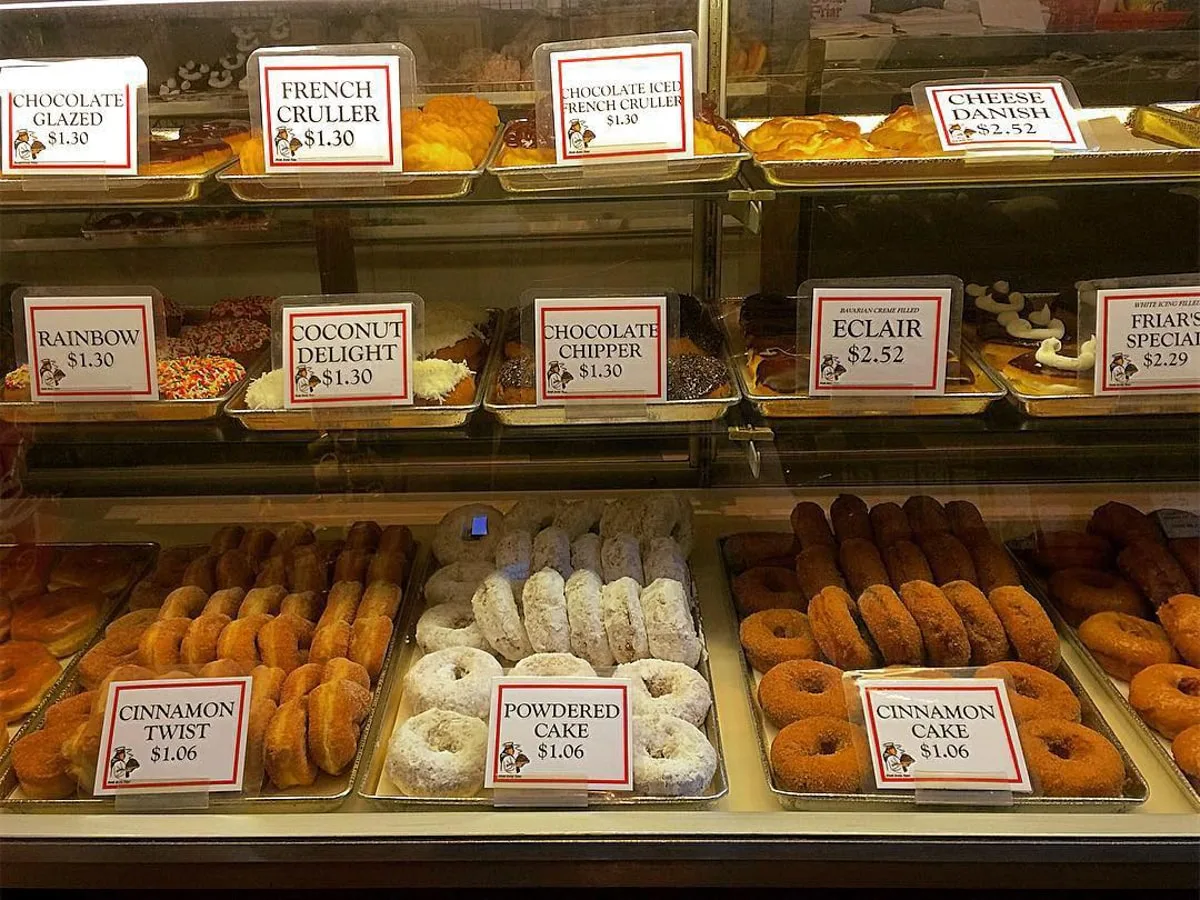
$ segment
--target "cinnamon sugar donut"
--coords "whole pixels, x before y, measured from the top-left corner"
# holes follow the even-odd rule
[[[139,640],[138,651],[138,659],[141,665],[157,672],[164,672],[179,664],[181,643],[192,623],[190,619],[182,617],[160,619],[147,628]]]
[[[830,516],[837,539],[840,542],[855,538],[871,541],[873,536],[868,507],[859,496],[851,494],[841,494],[831,503]]]
[[[1035,534],[1035,546],[1031,556],[1042,569],[1049,571],[1075,567],[1097,569],[1108,569],[1111,565],[1115,556],[1112,545],[1104,536],[1070,531],[1056,531],[1044,532],[1040,530]]]
[[[790,565],[799,550],[794,534],[783,532],[756,531],[734,534],[724,538],[723,551],[727,564],[734,573],[758,566]]]
[[[1059,638],[1051,621],[1039,602],[1022,588],[1009,586],[995,589],[987,597],[1004,627],[1007,637],[1019,660],[1036,666],[1050,672],[1056,671],[1061,661]]]
[[[1022,582],[1019,574],[1007,549],[994,540],[986,530],[980,531],[966,531],[957,535],[967,549],[977,574],[977,584],[986,594],[997,587],[1008,586],[1020,586]]]
[[[337,621],[323,627],[318,627],[314,633],[309,650],[308,661],[323,664],[335,658],[348,656],[352,631],[352,627],[350,623],[343,621]]]
[[[1172,596],[1190,592],[1191,584],[1185,572],[1164,545],[1148,539],[1138,538],[1128,543],[1117,557],[1118,567],[1125,576],[1136,585],[1156,608]]]
[[[255,567],[245,553],[236,549],[231,549],[221,554],[217,561],[215,569],[216,589],[223,589],[237,587],[248,589],[253,586],[255,579]]]
[[[229,616],[221,613],[205,613],[192,620],[181,641],[179,652],[179,662],[188,665],[200,665],[215,660],[217,656],[217,648],[220,636],[225,627],[232,621]]]
[[[933,581],[933,575],[923,551],[915,544],[908,540],[898,539],[884,550],[883,556],[890,583],[894,585],[902,585],[912,580]]]
[[[822,546],[835,547],[836,543],[822,507],[810,501],[796,503],[791,513],[790,518],[792,530],[801,549],[813,546]]]
[[[1129,682],[1137,672],[1151,665],[1177,662],[1178,658],[1164,630],[1155,623],[1116,611],[1098,612],[1084,620],[1078,629],[1079,638],[1090,651],[1097,662],[1109,675]]]
[[[862,729],[846,721],[827,716],[815,716],[796,721],[781,730],[770,747],[770,765],[775,779],[782,790],[808,793],[859,793],[870,767],[866,738]]]
[[[255,638],[260,658],[265,666],[279,669],[286,673],[293,671],[305,662],[304,648],[310,645],[314,632],[314,626],[309,621],[291,614],[280,614],[262,625]]]
[[[281,686],[277,703],[281,705],[289,701],[303,698],[318,684],[322,681],[325,668],[334,661],[330,660],[329,663],[307,663],[289,673]]]
[[[1110,540],[1120,548],[1136,541],[1143,540],[1161,544],[1164,539],[1160,529],[1150,517],[1130,505],[1115,501],[1110,501],[1095,510],[1087,526],[1087,532],[1100,535]]]
[[[159,610],[159,619],[182,618],[193,618],[201,614],[209,599],[209,593],[194,585],[185,585],[171,592],[165,600]]]
[[[809,620],[815,639],[823,654],[837,667],[847,670],[874,668],[878,662],[878,656],[861,632],[855,618],[856,610],[852,598],[842,589],[828,586],[812,598],[809,605]]]
[[[356,619],[352,626],[348,652],[349,659],[359,664],[366,669],[373,683],[378,678],[382,671],[393,630],[392,620],[385,616]]]
[[[1182,664],[1156,664],[1141,670],[1131,680],[1129,690],[1129,702],[1149,725],[1167,738],[1173,738],[1188,728],[1200,723],[1200,669]]]
[[[782,662],[763,675],[758,688],[758,701],[766,718],[777,728],[782,729],[793,722],[817,716],[825,716],[842,720],[847,720],[847,710],[841,670],[825,663],[809,659],[795,659]]]
[[[965,541],[965,536],[973,532],[987,530],[986,525],[978,508],[974,503],[964,500],[953,500],[944,505],[944,511],[952,533]]]
[[[394,620],[398,612],[402,598],[401,588],[397,583],[379,580],[368,584],[363,594],[355,613],[355,620],[383,616]]]
[[[362,585],[356,582],[339,582],[334,584],[330,591],[324,608],[316,626],[318,630],[338,622],[351,623],[356,616],[362,597]]]
[[[902,603],[915,620],[920,631],[930,665],[941,668],[965,667],[969,663],[971,650],[968,635],[960,617],[941,590],[935,585],[927,582],[913,581],[901,586],[899,594]]]
[[[911,542],[913,537],[907,516],[902,508],[894,502],[877,503],[870,511],[869,516],[875,543],[878,547],[886,551],[899,541]]]
[[[319,771],[309,755],[307,744],[308,718],[307,701],[303,698],[281,703],[268,725],[264,738],[264,765],[267,775],[276,787],[281,789],[314,784]]]
[[[1119,752],[1103,735],[1078,723],[1054,719],[1037,719],[1018,725],[1018,732],[1029,772],[1037,790],[1045,796],[1064,797],[1115,797],[1122,795],[1125,779],[1125,768]]]
[[[903,505],[911,529],[917,541],[923,544],[925,538],[950,532],[950,523],[942,504],[933,497],[926,495],[914,495],[907,499]]]
[[[971,650],[970,665],[983,666],[1007,659],[1009,652],[1009,644],[1004,627],[988,599],[975,585],[965,581],[954,581],[942,586],[942,593],[958,614],[966,631]]]
[[[858,598],[858,610],[883,658],[884,665],[905,665],[920,666],[924,660],[924,645],[922,635],[915,619],[891,587],[884,585],[875,585],[866,589]]]
[[[1182,593],[1171,597],[1157,609],[1158,618],[1171,642],[1184,660],[1193,665],[1200,664],[1200,597],[1189,593]]]
[[[958,538],[948,533],[936,533],[920,537],[921,545],[934,576],[933,583],[940,585],[951,581],[965,580],[978,585],[978,576],[970,554],[967,549]]]
[[[246,594],[237,614],[237,618],[245,618],[251,615],[259,614],[276,615],[280,613],[283,600],[289,594],[284,587],[276,585],[264,588],[253,588]]]
[[[213,593],[206,602],[199,615],[216,614],[223,615],[231,619],[236,618],[246,595],[245,591],[239,587],[221,589]]]
[[[735,576],[731,583],[735,604],[740,615],[744,616],[770,609],[782,609],[805,610],[808,601],[801,595],[795,574],[789,569],[777,567],[755,567]]]
[[[1194,786],[1200,786],[1200,725],[1195,725],[1186,729],[1175,738],[1172,744],[1172,754],[1177,765],[1185,774]]]
[[[1200,537],[1172,539],[1168,541],[1168,548],[1187,576],[1191,583],[1193,592],[1200,591]]]
[[[221,633],[217,646],[217,655],[219,659],[233,659],[251,668],[261,663],[256,640],[258,632],[272,617],[265,614],[254,614],[247,617],[237,619],[229,623]]]
[[[754,613],[742,621],[739,630],[740,643],[752,667],[761,673],[766,673],[773,667],[787,660],[802,659],[819,659],[820,653],[808,618],[804,613],[790,609],[770,609]]]
[[[843,539],[839,548],[839,564],[853,595],[857,595],[875,585],[890,585],[888,573],[878,550],[871,540],[851,537]]]
[[[812,597],[819,593],[826,587],[836,587],[846,591],[848,587],[837,564],[835,551],[830,547],[816,546],[801,551],[795,558],[795,568],[797,585],[803,602],[798,608],[806,608]]]
[[[1081,715],[1081,704],[1067,684],[1056,676],[1037,667],[1014,661],[1003,661],[979,668],[974,674],[974,678],[999,678],[1007,681],[1009,698],[1014,717],[1018,724],[1037,719],[1057,719],[1079,723]]]
[[[1149,612],[1147,605],[1135,587],[1123,578],[1100,570],[1084,568],[1071,567],[1057,570],[1051,574],[1048,584],[1050,596],[1069,623],[1076,626],[1089,616],[1097,612],[1112,611],[1138,617],[1145,617]]]

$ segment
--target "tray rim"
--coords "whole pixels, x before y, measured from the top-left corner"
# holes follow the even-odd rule
[[[195,422],[216,419],[222,414],[225,406],[248,381],[245,375],[218,396],[211,398],[188,398],[176,400],[132,401],[111,404],[123,407],[134,405],[146,408],[152,412],[162,409],[165,413],[175,409],[192,409],[208,404],[213,405],[213,410],[207,414],[180,417],[151,415],[141,416],[108,417],[97,420],[82,414],[88,411],[109,406],[109,402],[80,402],[64,401],[60,404],[28,400],[0,401],[0,420],[16,424],[50,425],[61,424],[136,424],[160,422]],[[61,417],[50,415],[44,418],[27,416],[24,412],[46,407],[52,411],[59,406],[64,406],[71,410],[72,415]],[[77,408],[79,416],[74,415]]]
[[[31,191],[16,188],[6,190],[6,185],[12,183],[19,185],[28,180],[30,176],[6,176],[0,180],[0,206],[32,207],[64,206],[63,201],[56,197],[55,189],[94,198],[69,202],[67,206],[75,204],[94,206],[157,205],[193,202],[198,197],[203,185],[218,176],[238,161],[235,152],[231,157],[201,173],[166,173],[151,175],[120,175],[98,176],[104,179],[104,187],[54,185],[55,178],[77,183],[88,176],[32,176],[47,184],[48,188]],[[180,185],[188,189],[184,195],[151,199],[123,196],[127,192],[158,185],[169,186]],[[119,187],[112,189],[106,187],[110,181]],[[43,199],[31,200],[31,196],[44,195]]]

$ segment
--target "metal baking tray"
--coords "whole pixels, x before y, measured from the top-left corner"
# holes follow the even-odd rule
[[[1005,396],[1005,391],[990,374],[964,353],[959,360],[971,369],[975,377],[974,384],[967,386],[948,385],[945,396],[867,396],[839,397],[756,393],[745,364],[747,354],[737,315],[741,302],[738,298],[722,301],[714,318],[718,319],[725,335],[730,367],[736,374],[742,394],[760,416],[781,418],[975,415],[984,412],[990,404]]]
[[[335,810],[351,793],[358,778],[367,742],[391,669],[400,628],[394,627],[366,718],[363,723],[353,764],[345,773],[334,777],[320,771],[315,784],[278,790],[266,778],[261,794],[248,795],[230,792],[216,792],[208,795],[208,808],[224,813],[275,812],[323,812]],[[74,813],[118,810],[115,797],[92,797],[57,800],[34,800],[20,796],[19,782],[11,765],[6,760],[0,768],[0,806],[17,812],[36,813]],[[69,677],[62,677],[25,725],[30,731],[40,727],[47,709],[54,703],[76,694],[77,680],[73,665]],[[413,568],[402,595],[401,608],[396,621],[404,620],[406,606],[419,572],[423,569],[427,548],[417,544]],[[137,796],[122,798],[120,812],[137,811]],[[159,811],[170,808],[162,806],[161,795],[144,795],[158,799],[152,809]],[[92,638],[84,652],[101,638],[101,630]]]
[[[454,199],[466,196],[483,173],[500,145],[501,128],[497,132],[479,164],[472,169],[457,171],[424,171],[360,174],[243,174],[239,163],[218,176],[218,181],[227,185],[238,199],[253,203],[306,203],[328,201],[389,201]]]
[[[1133,137],[1124,126],[1134,107],[1106,107],[1080,110],[1080,122],[1089,123],[1101,149],[1076,153],[1034,154],[1019,156],[948,154],[925,157],[869,159],[811,159],[776,161],[754,161],[768,183],[783,187],[827,187],[877,185],[946,184],[992,182],[1055,182],[1078,179],[1097,180],[1135,177],[1176,179],[1200,176],[1200,150],[1171,147]],[[887,117],[883,115],[842,117],[859,125],[865,136]],[[742,137],[768,119],[737,119],[733,123]]]
[[[751,158],[751,153],[738,138],[739,151],[732,153],[697,156],[692,158],[649,162],[601,163],[565,165],[551,164],[520,166],[502,166],[492,162],[486,170],[496,176],[504,190],[513,193],[565,190],[636,187],[669,184],[719,182],[736,176],[742,162]],[[505,131],[518,125],[519,120],[507,124]]]
[[[137,205],[190,202],[199,198],[206,188],[211,188],[213,176],[233,164],[233,157],[202,173],[186,174],[108,176],[36,176],[0,178],[0,206],[38,207]]]
[[[1009,542],[1007,546],[1011,555],[1015,557],[1026,584],[1043,605],[1061,633],[1065,635],[1067,641],[1081,656],[1091,672],[1101,684],[1110,700],[1121,709],[1134,724],[1144,741],[1173,779],[1178,787],[1196,809],[1200,810],[1200,791],[1177,764],[1171,750],[1171,742],[1160,735],[1147,724],[1128,701],[1128,683],[1119,680],[1107,673],[1079,637],[1076,629],[1070,626],[1049,598],[1046,581],[1026,557],[1018,542]]]
[[[408,605],[404,628],[403,662],[398,662],[392,675],[394,681],[384,713],[377,718],[374,731],[367,739],[373,753],[357,793],[378,809],[435,808],[474,810],[493,807],[490,789],[482,789],[479,795],[463,798],[420,797],[399,794],[385,777],[384,770],[389,743],[402,709],[409,714],[403,702],[403,679],[420,651],[415,638],[416,623],[425,608],[423,601]],[[596,791],[588,792],[587,807],[709,808],[727,794],[729,787],[706,641],[698,606],[693,606],[699,636],[705,649],[697,669],[705,678],[713,692],[713,700],[703,731],[717,753],[717,769],[705,793],[697,796],[667,797],[633,793]]]
[[[1119,797],[1050,797],[1021,794],[1012,794],[1014,810],[1100,812],[1125,811],[1143,803],[1149,798],[1149,788],[1139,770],[1065,660],[1055,674],[1069,685],[1081,703],[1081,723],[1100,733],[1113,744],[1122,758],[1126,772],[1125,792]],[[889,809],[912,809],[915,805],[914,795],[907,792],[891,791],[866,791],[859,793],[798,792],[785,790],[777,785],[770,763],[770,748],[777,731],[766,719],[758,703],[757,688],[761,676],[752,669],[744,652],[739,652],[748,700],[753,711],[761,760],[770,790],[784,809],[811,810],[824,808]],[[732,580],[725,558],[725,540],[721,539],[719,553],[727,584]],[[1005,807],[989,807],[998,812]]]
[[[216,398],[127,402],[62,402],[6,401],[0,402],[0,420],[20,424],[147,422],[169,422],[198,421],[216,418],[245,383],[244,377]]]

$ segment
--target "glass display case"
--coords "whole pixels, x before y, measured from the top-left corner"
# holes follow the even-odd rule
[[[130,174],[31,173],[40,152],[61,153],[65,130],[20,135],[15,107],[3,105],[0,189],[0,662],[0,880],[7,886],[112,885],[307,886],[660,884],[1146,886],[1196,889],[1200,844],[1200,327],[1200,20],[1194,3],[707,2],[135,3],[0,0],[0,99],[62,91],[50,61],[142,58],[150,145]],[[567,40],[576,50],[682,53],[697,97],[682,156],[659,140],[639,162],[556,159],[544,121],[556,98],[537,89],[535,50]],[[272,162],[332,148],[335,132],[301,126],[281,139],[256,67],[275,47],[330,67],[414,60],[395,97],[392,171],[272,175]],[[936,91],[1052,94],[1077,148],[1020,129],[1021,149],[973,148],[995,122],[953,138]],[[498,697],[505,686],[543,693],[554,687],[576,704],[589,692],[628,691],[613,738],[602,715],[517,733]],[[948,692],[990,687],[1007,744],[925,701],[923,680]],[[891,684],[928,720],[885,742],[868,687]],[[220,724],[221,694],[173,724],[129,725],[197,691],[233,690],[238,724]],[[550,126],[596,137],[600,105]],[[1043,100],[966,102],[979,116]],[[121,707],[120,691],[150,691],[143,705]],[[214,773],[231,751],[234,778]]]

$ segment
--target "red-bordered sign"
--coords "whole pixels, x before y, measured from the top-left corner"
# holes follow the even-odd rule
[[[1139,376],[1144,379],[1145,375],[1137,371],[1122,378],[1119,374],[1129,371],[1115,365],[1113,358],[1115,354],[1126,354],[1135,368],[1139,362],[1138,353],[1143,354],[1142,369],[1146,369],[1144,354],[1152,353],[1171,362],[1172,355],[1187,354],[1185,363],[1168,367],[1196,371],[1200,368],[1200,347],[1140,348],[1136,351],[1120,344],[1128,335],[1128,328],[1114,329],[1114,305],[1140,303],[1153,303],[1157,301],[1191,301],[1194,307],[1192,314],[1200,314],[1200,286],[1176,288],[1134,288],[1097,291],[1097,325],[1100,341],[1095,360],[1094,385],[1096,394],[1117,394],[1137,392],[1183,392],[1200,391],[1200,378],[1177,381],[1155,381],[1148,383],[1138,383]],[[1200,329],[1190,326],[1193,333]]]
[[[152,357],[155,338],[150,297],[139,303],[121,302],[131,298],[121,298],[111,303],[104,303],[100,297],[93,297],[86,303],[64,302],[58,298],[29,298],[26,303],[27,329],[27,345],[29,349],[31,394],[34,400],[57,401],[68,399],[86,399],[90,398],[144,400],[157,399],[156,380],[152,367],[155,363]],[[89,312],[136,312],[142,337],[141,353],[138,358],[137,367],[144,380],[136,387],[113,389],[55,389],[51,391],[41,391],[39,376],[46,351],[38,341],[39,327],[37,319],[39,313],[46,314],[66,313],[71,316]],[[71,349],[79,353],[100,352],[90,345]]]
[[[13,91],[9,90],[3,142],[7,169],[32,171],[47,170],[88,171],[100,169],[128,169],[130,174],[136,174],[136,165],[134,147],[136,140],[136,105],[133,101],[133,88],[128,83],[124,87],[124,108],[126,112],[124,119],[124,142],[125,156],[122,162],[72,163],[55,163],[21,162],[16,160],[13,155],[15,137],[12,131],[16,115],[13,98]]]
[[[927,85],[925,89],[930,109],[936,124],[943,149],[948,151],[1000,149],[1005,147],[1080,150],[1087,149],[1087,144],[1076,118],[1071,99],[1064,84],[1058,81],[1040,82],[997,82]],[[945,99],[950,95],[974,92],[1013,92],[1018,91],[1039,91],[1047,93],[1052,103],[1028,104],[1030,108],[1049,109],[1054,128],[1065,131],[1066,137],[1057,139],[1050,137],[1023,137],[1018,134],[1008,135],[983,135],[977,140],[954,139],[950,118]],[[1037,125],[1037,119],[1021,119],[1017,123]]]
[[[410,362],[412,347],[412,305],[407,303],[395,304],[364,304],[342,307],[284,307],[283,312],[283,357],[288,405],[294,407],[324,404],[407,404],[413,401]],[[325,395],[298,393],[299,373],[296,357],[297,343],[294,336],[295,327],[307,319],[357,319],[371,317],[388,317],[398,321],[400,336],[395,345],[397,382],[404,387],[397,391],[374,393],[342,392]],[[372,369],[385,367],[382,361],[363,360],[355,365],[374,362]]]

